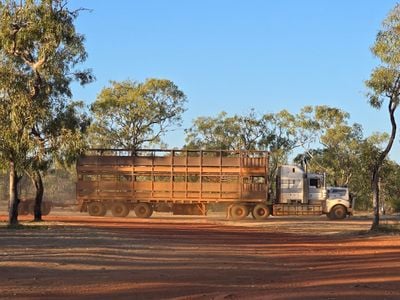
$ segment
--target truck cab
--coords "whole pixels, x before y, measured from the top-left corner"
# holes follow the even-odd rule
[[[329,219],[342,219],[346,217],[346,215],[353,215],[354,199],[349,191],[347,187],[327,187],[327,198],[323,207],[324,211],[327,215]]]
[[[326,214],[329,219],[342,219],[353,213],[354,200],[352,198],[347,187],[326,187],[325,174],[309,173],[299,166],[289,165],[282,165],[278,170],[276,185],[277,194],[274,205],[274,210],[278,215],[286,211],[290,214],[304,215],[311,214]]]

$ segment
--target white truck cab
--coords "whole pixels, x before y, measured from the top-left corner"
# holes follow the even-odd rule
[[[325,174],[308,173],[298,166],[290,165],[284,165],[278,168],[276,191],[277,189],[277,195],[274,206],[275,212],[280,213],[284,211],[293,212],[296,214],[315,214],[319,210],[320,214],[326,214],[329,219],[342,219],[353,213],[354,201],[349,192],[347,187],[326,187]]]
[[[324,207],[324,211],[330,219],[342,219],[346,217],[346,215],[353,215],[354,200],[347,187],[327,187],[327,198]]]

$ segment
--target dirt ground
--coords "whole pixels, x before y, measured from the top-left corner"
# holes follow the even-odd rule
[[[57,211],[46,217],[46,222],[39,226],[26,222],[29,228],[10,230],[5,228],[5,212],[0,217],[0,299],[185,299],[400,299],[400,235],[377,235],[365,234],[371,223],[370,218],[356,217],[342,221],[329,221],[324,217],[271,217],[267,222],[259,222],[249,219],[238,222],[226,221],[223,215],[212,215],[208,217],[179,217],[166,214],[158,214],[147,220],[134,218],[90,217],[83,214]]]

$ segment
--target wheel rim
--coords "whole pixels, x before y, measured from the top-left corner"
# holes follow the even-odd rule
[[[247,207],[240,205],[236,205],[232,207],[231,212],[232,218],[238,220],[242,219],[246,217],[248,213]]]
[[[244,210],[243,209],[239,207],[240,208],[236,208],[235,213],[235,215],[240,216],[240,217],[244,215]]]
[[[258,208],[256,211],[257,215],[260,216],[261,216],[261,217],[266,215],[266,213],[265,209],[261,208]]]
[[[338,218],[342,218],[344,216],[344,212],[343,209],[337,209],[335,212],[336,217]]]
[[[102,209],[102,204],[98,203],[92,203],[88,205],[90,206],[89,207],[88,210],[90,215],[95,216],[100,216],[102,213],[103,207]]]

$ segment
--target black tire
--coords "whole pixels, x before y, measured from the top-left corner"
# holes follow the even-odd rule
[[[235,204],[231,206],[230,211],[231,218],[234,220],[241,220],[245,218],[249,214],[249,210],[247,206],[242,204]]]
[[[270,213],[270,209],[267,205],[263,204],[258,204],[253,208],[252,213],[252,215],[254,219],[259,220],[265,220],[269,217]]]
[[[153,211],[153,208],[150,204],[146,203],[138,203],[134,208],[135,213],[138,218],[148,218],[152,215]]]
[[[100,202],[92,202],[88,204],[88,212],[90,216],[103,216],[105,215],[107,210],[104,204]]]
[[[111,212],[114,217],[126,217],[129,213],[129,209],[127,205],[125,203],[121,202],[116,202],[112,205],[111,210]]]
[[[347,212],[346,208],[342,205],[338,204],[339,205],[335,205],[331,210],[328,215],[327,215],[329,219],[334,220],[338,220],[346,218]]]

